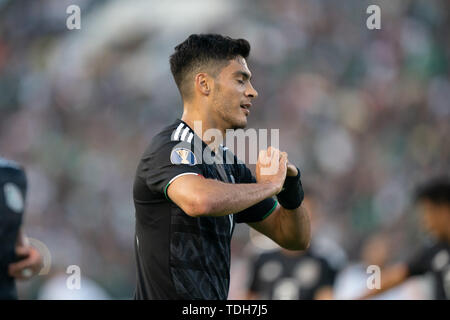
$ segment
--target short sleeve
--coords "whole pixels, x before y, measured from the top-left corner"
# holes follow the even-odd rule
[[[167,193],[167,189],[172,182],[178,177],[191,174],[196,175],[203,175],[201,168],[201,164],[198,163],[198,156],[192,151],[191,144],[178,141],[169,141],[151,150],[142,158],[141,163],[140,176],[144,179],[148,187],[152,192],[161,193],[168,199]]]
[[[278,202],[272,198],[268,198],[234,215],[235,221],[238,223],[247,223],[258,222],[263,220],[269,216],[275,209]],[[256,183],[256,180],[249,169],[243,164],[238,164],[237,169],[238,179],[239,183]]]

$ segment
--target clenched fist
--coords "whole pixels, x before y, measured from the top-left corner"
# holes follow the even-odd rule
[[[288,156],[286,152],[281,152],[277,148],[270,147],[266,150],[261,150],[259,154],[258,160],[256,166],[256,179],[258,183],[270,183],[276,185],[277,194],[281,191],[286,177],[287,171],[288,162],[287,158]]]

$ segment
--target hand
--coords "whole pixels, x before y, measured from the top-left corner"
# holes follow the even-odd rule
[[[37,274],[41,269],[43,265],[42,258],[39,252],[34,248],[30,246],[26,245],[20,245],[16,247],[16,252],[17,256],[24,258],[17,262],[9,264],[8,268],[8,272],[11,277],[22,280],[27,279]]]
[[[287,152],[280,152],[277,148],[270,147],[266,150],[262,150],[260,151],[256,167],[256,179],[258,183],[270,183],[274,185],[276,190],[276,195],[281,191],[286,177],[287,169]]]

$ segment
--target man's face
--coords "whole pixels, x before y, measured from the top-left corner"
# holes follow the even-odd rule
[[[223,124],[225,128],[232,129],[245,128],[247,124],[247,118],[250,113],[251,107],[251,100],[257,97],[258,93],[250,83],[251,73],[243,57],[239,56],[235,59],[230,61],[228,65],[224,67],[216,78],[214,84],[214,89],[211,96],[211,107],[214,113],[212,116],[218,121]]]
[[[450,213],[448,210],[447,206],[442,205],[438,205],[428,200],[423,200],[419,202],[419,209],[421,214],[423,225],[427,231],[431,233],[434,236],[440,239],[445,237],[450,224]]]

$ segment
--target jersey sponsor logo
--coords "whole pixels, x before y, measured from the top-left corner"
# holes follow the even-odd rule
[[[5,201],[7,207],[13,211],[17,213],[21,213],[23,211],[24,207],[24,200],[22,194],[20,190],[15,184],[11,183],[6,183],[3,188]]]
[[[191,150],[184,148],[177,148],[172,150],[170,157],[171,163],[176,165],[181,164],[195,165],[197,164],[197,160],[194,154]]]

